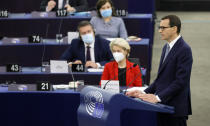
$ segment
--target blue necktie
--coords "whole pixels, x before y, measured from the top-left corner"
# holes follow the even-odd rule
[[[166,46],[166,48],[165,55],[163,61],[164,62],[170,50],[170,47],[168,43]]]

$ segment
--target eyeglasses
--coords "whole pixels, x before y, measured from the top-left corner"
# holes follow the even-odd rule
[[[163,30],[167,28],[172,28],[169,26],[170,27],[160,26],[158,28],[159,30]]]

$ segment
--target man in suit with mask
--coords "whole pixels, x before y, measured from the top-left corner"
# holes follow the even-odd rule
[[[74,12],[87,11],[88,7],[88,5],[87,0],[43,0],[41,3],[41,8],[40,6],[41,11],[48,11],[46,12],[52,11],[56,11],[57,9],[61,9],[66,8],[68,12]]]
[[[61,57],[61,59],[66,60],[71,63],[78,64],[85,64],[86,67],[99,68],[97,67],[103,66],[113,58],[112,54],[109,48],[109,41],[97,35],[96,37],[95,34],[93,27],[90,23],[89,21],[83,21],[78,24],[78,29],[80,36],[80,37],[76,39],[73,39],[70,46],[64,53]]]
[[[189,45],[184,41],[180,34],[181,26],[181,22],[179,18],[175,15],[169,15],[162,18],[159,27],[159,31],[161,35],[161,39],[167,41],[166,45],[163,48],[158,72],[157,77],[153,83],[143,92],[139,91],[135,91],[127,92],[127,95],[139,98],[145,101],[155,103],[159,102],[167,105],[175,107],[175,114],[171,114],[157,113],[157,120],[158,126],[185,126],[188,124],[186,123],[188,116],[192,114],[191,105],[190,81],[191,72],[193,59],[191,49]]]

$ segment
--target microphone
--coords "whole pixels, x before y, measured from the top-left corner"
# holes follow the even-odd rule
[[[125,72],[131,70],[129,69],[133,68],[137,66],[137,64],[133,64],[133,66],[132,66],[125,71],[119,74],[120,75],[124,74]],[[113,76],[115,77],[111,79],[106,82],[103,88],[104,89],[105,89],[107,85],[110,81],[115,79],[117,76]]]
[[[140,71],[134,78],[128,85],[127,87],[126,85],[126,88],[124,92],[124,94],[126,94],[128,87],[132,84],[135,79],[136,81],[136,79],[141,73],[141,69]]]
[[[63,35],[61,34],[61,30],[63,23],[64,18],[62,16],[59,23],[58,32],[56,35],[56,43],[58,41],[60,44],[62,37],[63,39]]]
[[[63,17],[60,21],[59,26],[58,32],[60,35],[62,26],[63,21]]]
[[[72,70],[72,66],[70,69],[70,74],[71,74],[74,85],[74,92],[76,90],[75,85],[75,81],[74,76]]]
[[[46,47],[44,46],[46,46],[44,42],[45,41],[41,41],[43,42],[43,52],[41,60],[41,65],[44,61],[45,49]],[[47,40],[48,35],[49,27],[51,25],[47,24],[45,37]]]
[[[58,34],[60,35],[63,22],[63,17],[60,21],[59,25]],[[74,92],[76,88],[75,87],[75,80],[72,70],[72,68],[70,68],[70,72],[72,79],[74,83]],[[69,3],[69,0],[67,0],[66,3]]]

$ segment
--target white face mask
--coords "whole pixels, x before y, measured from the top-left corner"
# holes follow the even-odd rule
[[[124,54],[120,52],[115,52],[114,51],[113,56],[116,62],[120,62],[121,61],[125,58]]]

